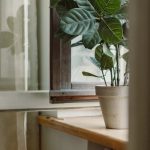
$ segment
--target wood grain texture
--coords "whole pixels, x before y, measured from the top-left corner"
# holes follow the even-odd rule
[[[61,62],[60,58],[61,52],[60,53],[61,45],[60,38],[55,35],[58,30],[59,18],[55,9],[51,8],[50,11],[50,71],[51,69],[50,74],[50,88],[53,89],[61,89],[61,80],[60,76],[61,72]]]
[[[61,51],[60,55],[61,54],[60,58],[61,66],[61,72],[60,76],[61,80],[61,89],[71,89],[71,41],[69,42],[63,41],[65,40],[61,40]]]
[[[59,28],[59,17],[56,11],[56,9],[52,8],[51,7],[50,16],[50,71],[50,87],[55,90],[58,89],[67,89],[71,88],[71,46],[71,42],[67,42],[59,38],[56,34],[58,32]]]
[[[111,148],[114,150],[126,150],[127,146],[128,136],[128,131],[126,130],[122,130],[106,129],[104,123],[103,118],[101,117],[89,117],[71,118],[65,118],[61,120],[59,120],[55,118],[43,116],[39,116],[38,119],[39,124],[47,127],[62,131],[78,137],[83,138],[88,140],[102,145],[106,147]]]

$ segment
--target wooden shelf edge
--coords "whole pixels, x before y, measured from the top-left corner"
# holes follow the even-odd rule
[[[55,119],[57,118],[43,116],[39,116],[38,119],[38,123],[41,125],[46,127],[55,129],[72,135],[88,140],[95,143],[100,144],[109,148],[111,148],[115,150],[126,150],[127,148],[127,142],[113,138],[106,136],[105,135],[93,132],[87,129],[85,129],[71,125],[70,125],[66,123],[61,120]]]

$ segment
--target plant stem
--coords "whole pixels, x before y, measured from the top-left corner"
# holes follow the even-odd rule
[[[113,79],[115,83],[115,87],[117,85],[116,76],[116,72],[114,67],[113,66],[114,78],[115,79]]]
[[[105,77],[103,70],[101,70],[102,72],[103,77],[105,85],[107,86],[107,83]]]
[[[120,54],[119,49],[119,45],[115,45],[116,51],[116,57],[117,71],[117,86],[121,85],[120,84],[120,67],[119,62]]]
[[[111,86],[114,86],[113,79],[113,74],[112,69],[110,69],[111,79]]]
[[[124,76],[124,86],[127,86],[128,82],[128,68],[127,70],[128,66],[128,61],[126,65],[126,70]]]

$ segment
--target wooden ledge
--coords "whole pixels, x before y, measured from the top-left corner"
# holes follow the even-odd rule
[[[38,120],[39,124],[47,127],[62,131],[69,134],[97,143],[112,149],[115,150],[126,150],[127,146],[128,138],[128,131],[126,130],[105,129],[103,118],[101,116],[97,117],[87,117],[71,118],[57,119],[52,117],[40,116],[39,115]]]

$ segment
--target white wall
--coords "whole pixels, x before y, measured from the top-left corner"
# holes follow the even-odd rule
[[[41,138],[42,136],[41,146],[41,150],[111,150],[108,148],[106,148],[98,144],[91,142],[90,142],[86,140],[69,134],[53,129],[45,127],[42,127],[42,131]]]
[[[44,127],[42,127],[42,150],[87,150],[87,143],[88,145],[87,141],[80,138],[78,138],[74,136],[60,132],[56,130]]]

